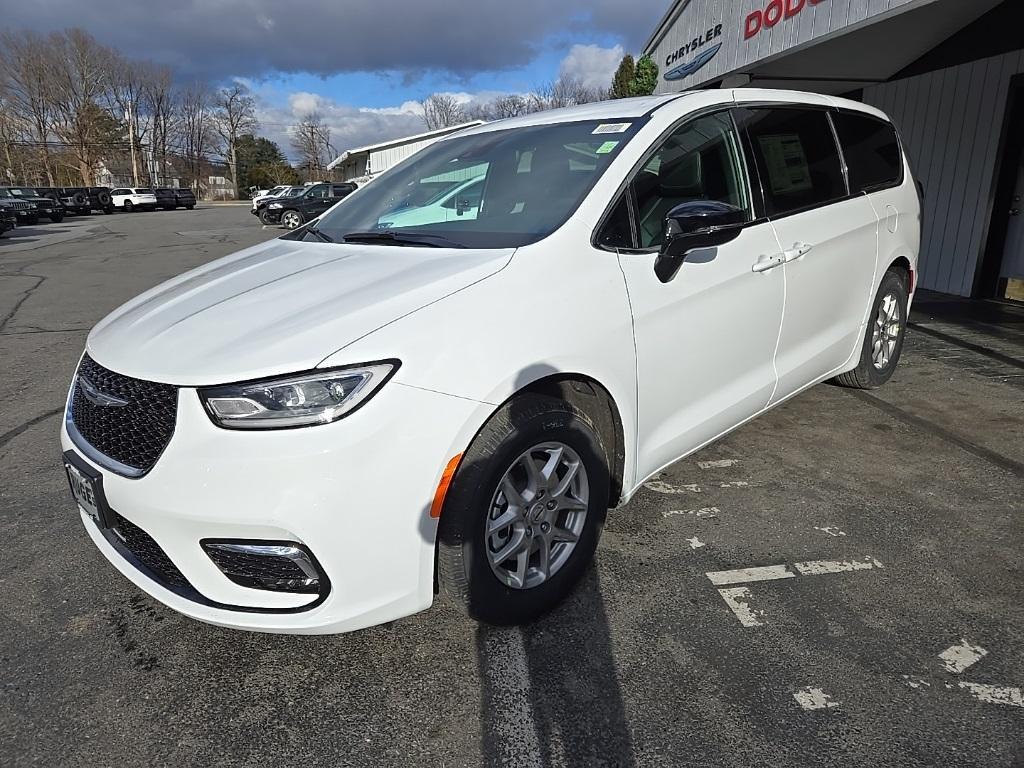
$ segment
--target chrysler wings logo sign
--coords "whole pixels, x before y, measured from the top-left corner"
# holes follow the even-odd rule
[[[77,378],[83,394],[89,401],[98,406],[105,407],[123,407],[128,405],[128,401],[100,391],[90,380],[81,375]]]
[[[719,43],[711,48],[704,51],[691,61],[684,64],[669,71],[664,74],[664,79],[670,81],[681,80],[695,73],[701,69],[713,59],[722,47],[722,43]]]

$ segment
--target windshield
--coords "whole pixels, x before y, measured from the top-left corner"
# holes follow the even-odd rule
[[[591,121],[534,126],[481,133],[438,141],[386,172],[323,216],[316,229],[337,242],[354,233],[388,232],[398,237],[373,239],[382,244],[402,243],[417,235],[446,240],[463,247],[484,248],[516,247],[540,240],[565,223],[614,158],[641,127],[643,119],[627,121]]]
[[[31,188],[11,188],[10,191],[14,196],[27,197],[33,197],[38,196],[36,190]]]

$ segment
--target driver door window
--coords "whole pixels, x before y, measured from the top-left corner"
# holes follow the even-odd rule
[[[749,212],[750,207],[741,147],[730,116],[727,112],[697,118],[688,122],[670,135],[638,172],[632,183],[635,196],[640,249],[659,248],[663,241],[665,216],[677,205],[688,202],[709,200],[723,202]]]

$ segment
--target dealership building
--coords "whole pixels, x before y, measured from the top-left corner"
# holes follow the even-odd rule
[[[924,229],[918,279],[920,287],[959,296],[1024,299],[1024,19],[1024,0],[675,0],[644,47],[660,67],[658,93],[717,87],[789,88],[847,97],[874,105],[889,114],[899,130],[913,171],[924,187]]]

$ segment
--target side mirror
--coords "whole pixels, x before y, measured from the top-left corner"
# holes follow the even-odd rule
[[[667,282],[673,278],[689,254],[693,251],[721,246],[737,238],[748,220],[746,211],[729,204],[717,201],[694,201],[681,204],[670,210],[665,219],[664,238],[655,266],[656,275],[663,282]]]

